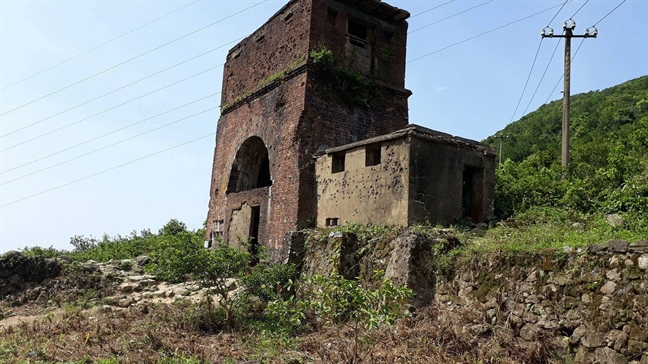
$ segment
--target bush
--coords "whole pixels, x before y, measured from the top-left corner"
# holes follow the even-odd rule
[[[293,296],[286,300],[281,299],[272,302],[268,305],[267,312],[287,328],[294,330],[298,329],[305,321],[319,319],[323,325],[345,325],[353,330],[354,342],[353,354],[354,362],[362,357],[361,353],[364,349],[361,344],[371,330],[381,325],[394,323],[397,319],[407,316],[406,304],[414,295],[413,291],[406,287],[395,287],[390,279],[384,278],[383,272],[376,272],[380,278],[376,286],[371,288],[363,286],[363,279],[349,280],[336,273],[326,276],[316,275],[305,281],[301,296],[297,298]]]

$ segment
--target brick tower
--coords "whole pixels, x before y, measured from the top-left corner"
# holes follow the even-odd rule
[[[376,0],[292,0],[268,20],[262,27],[230,50],[224,69],[221,115],[218,122],[207,225],[207,232],[210,243],[218,236],[230,245],[236,245],[239,240],[256,242],[273,249],[280,248],[285,233],[307,227],[315,222],[317,212],[314,162],[313,155],[321,150],[392,132],[408,125],[407,100],[411,92],[404,88],[407,24],[409,13]]]

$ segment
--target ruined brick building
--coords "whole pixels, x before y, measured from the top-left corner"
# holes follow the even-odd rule
[[[221,116],[218,122],[207,225],[209,241],[219,238],[230,244],[251,239],[272,248],[280,248],[285,233],[316,225],[321,226],[352,222],[402,224],[428,221],[448,223],[464,215],[480,222],[493,216],[494,153],[477,142],[457,138],[417,126],[408,126],[408,98],[412,93],[404,88],[407,23],[409,13],[377,0],[291,0],[255,32],[230,50],[224,69]]]

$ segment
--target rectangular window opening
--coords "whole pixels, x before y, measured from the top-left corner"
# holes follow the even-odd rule
[[[348,25],[348,33],[351,35],[359,38],[365,40],[367,39],[368,31],[367,27],[352,20],[349,20]]]
[[[338,226],[339,224],[339,218],[326,218],[326,225],[327,227],[334,226]]]
[[[288,22],[291,18],[292,20],[293,14],[293,12],[292,12],[288,14],[283,18],[284,22]]]
[[[335,25],[337,21],[337,17],[338,13],[337,11],[331,8],[328,8],[327,17],[327,21],[330,25],[331,24]]]
[[[365,152],[366,153],[365,166],[375,166],[380,164],[381,162],[381,146],[382,145],[378,144],[367,145]]]
[[[345,152],[340,152],[332,155],[332,173],[336,173],[343,172],[345,169]]]

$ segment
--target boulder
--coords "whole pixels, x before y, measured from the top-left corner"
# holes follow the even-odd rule
[[[644,253],[648,253],[648,240],[644,240],[646,241],[642,241],[635,243],[633,243],[629,245],[628,250],[632,253],[640,253],[638,254]]]
[[[607,246],[600,244],[593,244],[587,247],[587,253],[594,254],[607,250],[608,248]]]
[[[622,240],[612,240],[608,242],[608,247],[609,251],[616,253],[626,253],[628,252],[629,242]]]
[[[625,220],[618,214],[611,214],[606,216],[606,221],[611,225],[615,227],[621,227],[625,226]]]
[[[648,254],[644,254],[637,259],[638,268],[644,270],[648,270]]]
[[[627,358],[623,355],[612,349],[607,347],[596,349],[594,355],[597,363],[604,364],[627,364],[628,362]]]
[[[385,272],[385,277],[390,279],[397,285],[405,285],[414,291],[415,295],[413,303],[416,306],[423,306],[428,305],[433,300],[435,283],[434,268],[431,263],[433,251],[431,241],[421,234],[410,230],[397,238],[394,242],[395,247],[393,251]]]

